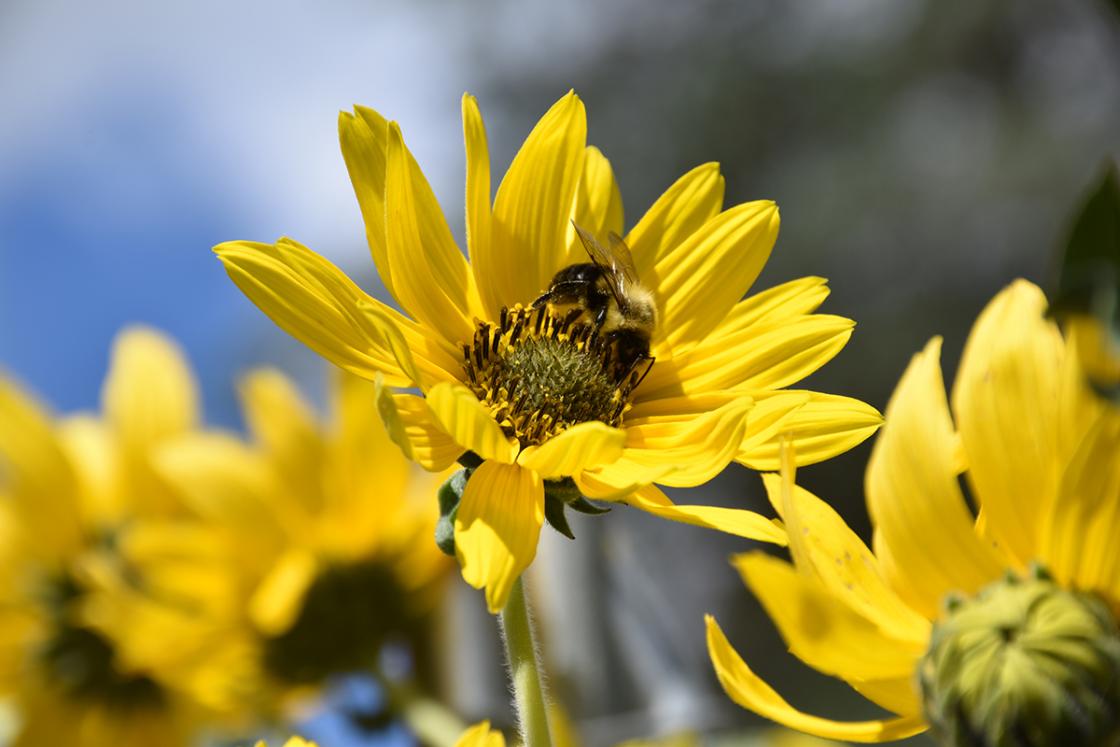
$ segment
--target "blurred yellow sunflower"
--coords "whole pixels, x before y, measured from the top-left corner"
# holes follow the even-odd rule
[[[200,714],[190,700],[160,684],[154,670],[124,663],[114,642],[89,624],[87,607],[91,589],[88,568],[98,557],[112,556],[120,531],[135,518],[173,515],[178,509],[174,488],[159,477],[150,462],[154,448],[195,429],[198,408],[195,383],[179,349],[163,336],[144,328],[123,332],[114,343],[110,369],[102,391],[103,417],[79,416],[57,420],[10,380],[0,378],[0,688],[15,704],[19,725],[14,745],[52,745],[144,747],[185,745]]]
[[[120,551],[128,565],[128,576],[106,574],[101,580],[106,593],[91,601],[91,617],[102,630],[116,632],[126,659],[154,663],[160,675],[214,708],[232,715],[276,717],[316,690],[329,676],[377,669],[379,651],[388,642],[407,644],[420,670],[432,666],[434,615],[451,562],[432,541],[436,521],[429,501],[443,476],[416,470],[391,441],[377,417],[375,384],[337,370],[331,388],[329,421],[321,422],[290,380],[276,370],[262,369],[245,376],[240,387],[244,413],[253,443],[220,432],[199,432],[164,445],[155,456],[156,467],[168,480],[184,486],[184,501],[194,509],[193,518],[139,522],[119,539]]]
[[[284,747],[317,747],[316,743],[309,741],[297,736],[293,736],[284,743]],[[267,747],[267,743],[262,740],[257,742],[255,747]]]
[[[941,339],[935,338],[911,362],[892,397],[865,476],[868,507],[874,528],[873,554],[825,502],[773,474],[764,476],[772,504],[787,523],[793,563],[753,552],[736,557],[735,564],[797,657],[820,671],[839,678],[897,718],[861,722],[838,722],[802,713],[786,702],[746,665],[710,616],[707,643],[720,681],[735,702],[784,725],[823,737],[860,742],[889,741],[934,728],[943,744],[1115,744],[1120,693],[1120,645],[1115,618],[1120,609],[1120,419],[1085,387],[1077,356],[1045,313],[1047,300],[1036,286],[1019,280],[997,295],[977,320],[966,345],[949,406],[939,366]]]
[[[735,737],[735,743],[750,747],[826,747],[834,743],[804,735],[798,732],[781,729],[770,729],[754,734],[744,733]],[[484,721],[467,728],[453,747],[506,747],[505,737],[500,731],[492,730],[489,721]],[[686,731],[658,738],[629,740],[618,743],[617,747],[699,747],[703,741],[698,733]],[[554,709],[550,709],[550,723],[555,747],[582,747],[582,743],[566,718]]]
[[[617,245],[624,226],[621,197],[609,163],[596,148],[587,146],[584,103],[572,92],[553,105],[528,136],[492,198],[487,138],[476,101],[468,94],[462,103],[466,156],[466,233],[469,262],[459,250],[429,184],[405,145],[398,125],[364,106],[339,117],[341,145],[366,226],[366,236],[381,280],[408,316],[370,297],[333,265],[290,238],[271,244],[235,241],[214,248],[234,282],[282,328],[337,365],[367,379],[380,378],[379,410],[395,441],[408,456],[432,471],[444,469],[466,454],[473,469],[455,518],[455,549],[467,583],[485,590],[491,612],[501,610],[515,580],[533,559],[546,510],[546,481],[558,481],[592,499],[618,500],[660,516],[773,542],[785,542],[777,525],[750,511],[673,504],[656,485],[694,486],[707,481],[734,460],[758,469],[776,469],[778,431],[794,437],[803,465],[835,455],[866,439],[881,422],[877,411],[854,399],[786,388],[819,368],[845,346],[854,324],[846,318],[812,313],[828,294],[823,279],[798,279],[741,301],[770,255],[779,228],[778,207],[766,200],[722,209],[724,182],[715,163],[698,166],[670,187],[624,237],[639,284],[652,293],[656,310],[646,315],[645,330],[655,318],[648,358],[625,353],[599,319],[541,302],[559,270],[589,261],[576,226],[601,243]],[[624,301],[616,299],[607,316],[619,315]]]

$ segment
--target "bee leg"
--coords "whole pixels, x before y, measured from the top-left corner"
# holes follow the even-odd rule
[[[594,321],[594,325],[596,329],[600,329],[602,327],[606,320],[608,312],[608,304],[604,303],[598,309],[595,314]]]
[[[656,358],[652,356],[646,356],[645,360],[648,360],[648,364],[641,375],[633,385],[632,389],[636,389],[644,380],[648,375],[652,368]]]

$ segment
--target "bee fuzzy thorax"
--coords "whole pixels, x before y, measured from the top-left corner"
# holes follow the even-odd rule
[[[560,309],[549,304],[502,309],[497,324],[478,320],[472,342],[462,346],[465,381],[481,402],[487,406],[508,437],[517,438],[523,446],[541,443],[580,422],[599,421],[612,426],[619,426],[644,369],[639,361],[619,357],[620,345],[597,324],[587,320],[583,308]]]

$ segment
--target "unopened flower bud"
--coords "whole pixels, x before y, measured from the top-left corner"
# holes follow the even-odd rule
[[[920,665],[919,674],[926,718],[940,743],[956,747],[1041,747],[1055,745],[1077,745],[1085,747],[1115,747],[1120,744],[1120,631],[1108,606],[1096,596],[1062,588],[1041,572],[1027,579],[1006,578],[987,587],[972,599],[956,600],[933,628],[928,649]]]

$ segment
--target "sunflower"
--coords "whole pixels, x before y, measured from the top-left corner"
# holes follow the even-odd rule
[[[777,468],[777,432],[793,434],[803,465],[833,456],[869,437],[881,420],[875,409],[850,398],[786,389],[830,360],[847,343],[854,324],[849,319],[813,313],[828,293],[822,278],[801,278],[743,300],[770,254],[780,224],[776,205],[760,200],[722,209],[724,182],[715,163],[698,166],[671,186],[621,240],[631,253],[634,273],[655,302],[648,356],[632,354],[642,345],[625,345],[598,319],[542,301],[559,270],[589,261],[577,228],[604,245],[618,245],[624,227],[621,197],[609,163],[597,149],[586,145],[585,106],[573,92],[556,102],[530,133],[492,197],[487,138],[476,100],[467,94],[462,103],[466,158],[466,232],[469,263],[457,246],[435,197],[395,124],[363,106],[339,117],[342,150],[364,219],[367,239],[382,282],[406,313],[400,313],[366,294],[330,262],[289,238],[270,244],[235,241],[214,248],[234,282],[281,327],[338,366],[380,383],[379,412],[406,455],[430,470],[442,470],[461,458],[473,469],[455,516],[455,547],[465,581],[485,591],[490,611],[501,610],[514,582],[533,559],[552,486],[595,499],[619,501],[663,517],[773,542],[785,542],[781,527],[750,511],[674,504],[657,486],[699,486],[735,460],[757,469]],[[627,302],[618,299],[607,317]]]
[[[760,747],[827,747],[832,743],[806,736],[797,732],[781,729],[770,729],[755,735],[739,737],[736,741],[742,740],[742,744]],[[501,731],[491,729],[489,721],[484,721],[467,728],[453,747],[506,747],[506,740]],[[702,742],[700,735],[693,732],[683,732],[653,739],[633,739],[618,743],[617,747],[698,747]],[[558,730],[554,725],[556,747],[581,747],[581,743],[570,724],[561,719],[564,728]]]
[[[379,420],[368,415],[376,409],[375,385],[338,370],[331,389],[331,418],[319,419],[288,378],[272,368],[247,374],[239,388],[252,442],[221,432],[199,432],[164,445],[155,456],[156,468],[170,481],[186,486],[183,500],[196,510],[192,517],[138,522],[120,540],[120,551],[128,565],[130,582],[111,576],[103,580],[107,593],[93,602],[99,628],[117,633],[127,658],[153,663],[169,682],[187,689],[217,712],[244,717],[278,717],[317,691],[330,676],[376,669],[381,648],[390,641],[408,644],[420,670],[431,668],[434,616],[451,563],[431,541],[435,525],[428,500],[444,476],[420,471],[393,445]]]
[[[797,657],[821,671],[844,680],[863,696],[898,716],[882,720],[843,723],[800,713],[755,675],[729,644],[716,622],[708,617],[708,647],[721,683],[735,702],[784,725],[823,737],[862,742],[889,741],[933,728],[945,744],[1114,744],[1120,695],[1120,642],[1115,625],[1120,606],[1120,548],[1115,541],[1120,511],[1120,419],[1085,387],[1077,356],[1045,313],[1046,301],[1038,287],[1020,279],[997,295],[978,318],[966,345],[949,406],[939,365],[941,340],[935,337],[911,362],[892,397],[865,476],[868,506],[874,529],[872,553],[825,502],[773,474],[764,477],[771,501],[788,526],[793,563],[756,553],[738,556],[735,563]]]
[[[151,465],[151,449],[194,429],[198,414],[195,383],[178,347],[160,335],[144,328],[123,332],[114,343],[110,370],[103,389],[103,417],[81,416],[57,420],[10,380],[0,379],[0,595],[0,687],[15,705],[20,725],[15,745],[114,745],[143,747],[185,745],[201,713],[189,699],[160,685],[153,670],[125,665],[113,640],[90,625],[87,617],[91,586],[88,569],[105,557],[112,557],[119,533],[133,517],[172,515],[178,510],[174,487],[161,480]]]

